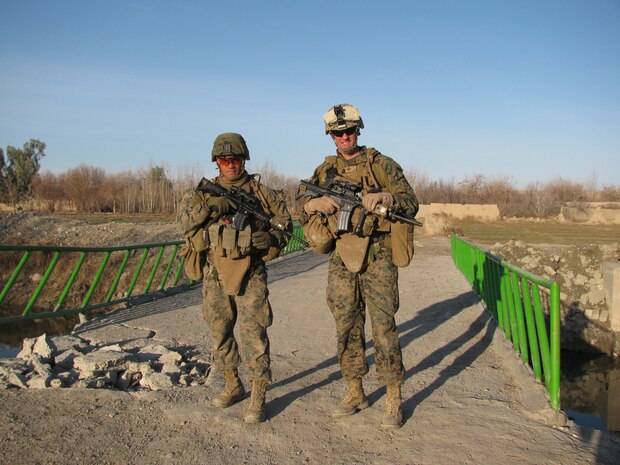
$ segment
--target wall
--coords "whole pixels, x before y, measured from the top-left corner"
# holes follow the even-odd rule
[[[457,204],[435,203],[425,204],[420,205],[420,210],[418,214],[418,218],[425,218],[431,215],[446,215],[451,216],[457,219],[462,219],[470,217],[492,221],[500,219],[499,207],[495,204]]]
[[[572,204],[562,207],[561,212],[558,218],[565,221],[583,222],[597,224],[620,224],[620,202],[591,202],[587,203]]]

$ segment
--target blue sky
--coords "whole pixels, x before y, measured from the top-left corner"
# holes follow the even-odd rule
[[[620,185],[620,0],[552,0],[322,1],[96,1],[0,0],[0,147],[19,146],[33,137],[48,144],[41,169],[60,173],[81,163],[104,168],[110,173],[163,164],[171,173],[194,168],[211,177],[215,172],[209,154],[216,134],[233,131],[244,135],[251,151],[251,170],[269,164],[282,173],[306,179],[325,156],[335,151],[332,141],[323,133],[322,115],[333,104],[347,102],[359,107],[366,126],[359,141],[395,158],[403,167],[432,179],[459,180],[476,174],[510,178],[518,186],[560,178],[600,185]]]

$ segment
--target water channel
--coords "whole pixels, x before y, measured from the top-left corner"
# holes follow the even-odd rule
[[[571,419],[580,425],[601,430],[614,432],[620,436],[620,360],[611,356],[599,354],[590,354],[568,351],[561,351],[561,369],[560,392],[561,407]]]

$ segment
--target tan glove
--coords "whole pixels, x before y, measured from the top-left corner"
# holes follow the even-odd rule
[[[381,204],[389,208],[394,204],[394,198],[391,193],[383,192],[378,193],[371,193],[365,194],[362,198],[362,204],[366,210],[370,211],[370,212],[374,211],[377,205]]]
[[[251,240],[252,238],[252,245],[258,249],[267,249],[272,246],[273,242],[273,237],[269,232],[263,231],[259,231],[252,233]]]
[[[233,207],[231,201],[224,197],[212,196],[207,200],[207,204],[210,209],[222,215],[228,213]]]
[[[307,214],[312,214],[318,212],[328,215],[333,214],[339,206],[337,202],[331,198],[326,196],[322,196],[310,200],[304,205],[304,209]]]

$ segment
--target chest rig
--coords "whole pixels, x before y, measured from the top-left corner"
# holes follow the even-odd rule
[[[381,187],[372,170],[372,165],[376,152],[372,149],[367,150],[363,148],[363,156],[359,156],[347,162],[336,156],[327,156],[325,161],[327,168],[325,171],[325,179],[319,180],[321,185],[330,185],[336,180],[341,180],[354,185],[359,186],[361,195],[374,191],[380,190]],[[389,231],[390,225],[387,221],[374,215],[369,215],[363,220],[362,233],[363,236],[370,236],[376,231]],[[359,224],[362,213],[359,209],[355,209],[351,216],[350,229]],[[333,233],[337,234],[343,230],[338,227]]]
[[[211,254],[216,257],[226,257],[232,259],[236,259],[249,255],[252,249],[251,242],[252,232],[258,231],[260,228],[255,219],[249,215],[245,215],[238,211],[231,215],[222,216],[205,227],[205,241],[208,245]],[[261,208],[263,211],[268,210],[268,204],[257,183],[252,177],[249,182],[240,187],[251,195],[255,202],[257,207]]]

